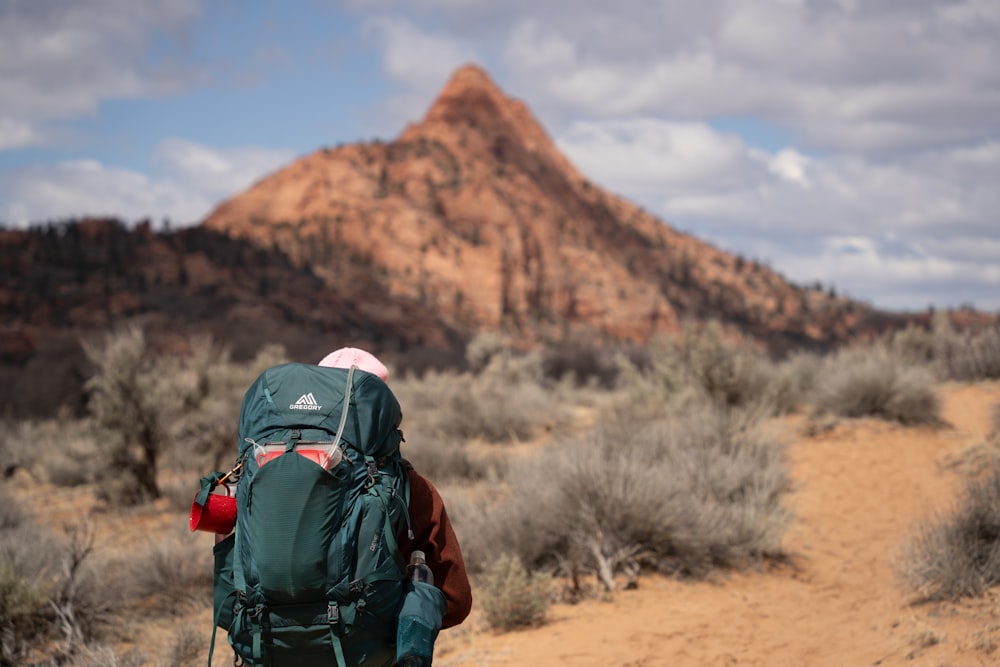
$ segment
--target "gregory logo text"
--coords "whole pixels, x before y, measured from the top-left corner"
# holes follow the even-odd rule
[[[301,396],[294,404],[289,405],[289,410],[319,410],[323,407],[319,404],[318,404],[312,392],[310,392]]]

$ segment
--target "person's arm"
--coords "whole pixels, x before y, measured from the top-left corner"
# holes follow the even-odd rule
[[[448,517],[443,501],[438,492],[430,482],[410,468],[409,472],[410,492],[410,518],[414,539],[410,541],[404,533],[399,545],[404,556],[407,560],[412,549],[422,549],[426,555],[426,560],[434,575],[434,583],[443,592],[449,608],[443,619],[441,627],[446,628],[458,625],[467,617],[471,609],[472,593],[460,546]]]

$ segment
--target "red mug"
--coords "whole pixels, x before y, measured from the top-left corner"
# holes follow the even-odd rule
[[[224,484],[218,484],[208,496],[204,506],[199,505],[196,501],[192,503],[189,519],[189,527],[191,531],[197,530],[222,534],[227,534],[233,530],[236,520],[237,508],[234,488],[230,485]]]

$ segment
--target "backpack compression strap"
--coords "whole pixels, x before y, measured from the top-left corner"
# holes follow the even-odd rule
[[[392,557],[370,574],[350,582],[341,582],[331,590],[331,599],[328,603],[328,618],[330,629],[330,636],[339,667],[346,667],[341,641],[342,634],[350,630],[357,616],[359,600],[368,586],[380,581],[400,581],[406,577],[406,566],[402,559],[391,518],[388,501],[380,485],[376,482],[377,464],[373,457],[366,455],[365,460],[373,479],[368,488],[368,494],[377,497],[381,504],[384,516],[383,533],[386,544]],[[409,488],[408,481],[404,477],[407,499]],[[349,601],[342,608],[338,600]]]

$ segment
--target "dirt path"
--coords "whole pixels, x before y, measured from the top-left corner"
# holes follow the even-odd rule
[[[788,422],[793,441],[789,454],[796,489],[789,499],[797,517],[784,540],[796,567],[734,575],[715,583],[690,584],[644,576],[639,590],[616,594],[614,601],[555,606],[545,627],[501,635],[486,631],[475,614],[466,625],[442,634],[435,664],[441,667],[477,667],[515,665],[609,666],[699,666],[713,665],[850,667],[868,665],[927,665],[932,667],[999,664],[1000,604],[995,596],[956,605],[910,605],[890,561],[918,520],[948,509],[961,488],[959,473],[941,468],[942,461],[983,440],[990,428],[992,411],[1000,400],[1000,385],[994,383],[971,386],[942,386],[943,416],[953,426],[937,430],[901,428],[875,421],[845,423],[825,435],[809,438],[795,434],[797,421]]]

